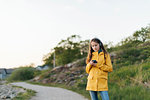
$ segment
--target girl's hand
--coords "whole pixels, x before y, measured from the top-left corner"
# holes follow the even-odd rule
[[[98,63],[93,63],[92,59],[90,62],[91,65],[96,66],[97,64]]]

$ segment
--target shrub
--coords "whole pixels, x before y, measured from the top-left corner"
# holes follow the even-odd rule
[[[32,67],[21,67],[17,69],[8,77],[8,79],[6,80],[11,81],[23,81],[31,79],[34,77],[34,73],[35,69]]]

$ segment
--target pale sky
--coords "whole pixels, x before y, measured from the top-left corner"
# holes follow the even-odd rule
[[[82,40],[89,39],[96,37],[100,38],[103,43],[107,43],[112,41],[115,45],[119,42],[124,38],[130,36],[137,30],[150,24],[150,0],[0,0],[0,68],[10,68],[28,65],[34,62],[35,66],[43,64],[42,60],[43,56],[50,52],[51,49],[56,46],[58,42],[70,36],[75,34],[80,35]]]

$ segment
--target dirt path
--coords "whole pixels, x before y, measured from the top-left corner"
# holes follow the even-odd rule
[[[14,85],[23,87],[29,89],[35,90],[37,92],[35,97],[34,95],[31,99],[32,100],[89,100],[85,98],[79,94],[76,93],[65,89],[54,87],[50,87],[37,85],[33,85],[28,83],[22,82],[18,82],[14,83],[10,83]]]

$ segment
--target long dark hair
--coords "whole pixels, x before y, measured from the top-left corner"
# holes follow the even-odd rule
[[[94,38],[90,41],[89,46],[89,50],[88,55],[86,60],[86,64],[88,64],[92,58],[92,52],[94,52],[93,48],[92,50],[91,42],[95,42],[99,44],[100,48],[100,50],[101,48],[103,53],[104,51],[104,59],[106,59],[105,54],[107,54],[107,52],[103,45],[103,44],[100,39],[96,38]]]

